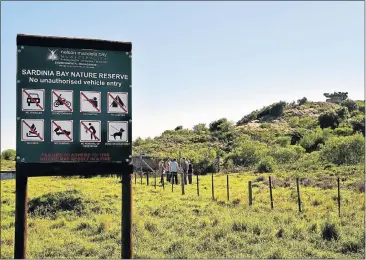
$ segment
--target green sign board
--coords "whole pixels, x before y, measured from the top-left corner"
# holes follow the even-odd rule
[[[86,40],[60,39],[36,37],[29,40],[17,41],[17,75],[16,90],[17,112],[17,130],[16,139],[17,163],[26,164],[42,164],[57,163],[61,165],[73,163],[98,163],[121,164],[131,161],[132,149],[132,130],[131,59],[132,55],[131,48],[104,48],[109,44],[95,40],[91,44]]]

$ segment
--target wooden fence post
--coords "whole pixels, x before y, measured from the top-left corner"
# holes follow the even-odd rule
[[[272,189],[271,176],[269,176],[269,183],[270,195],[271,209],[273,209],[273,200]]]
[[[297,189],[298,203],[299,212],[303,211],[301,209],[301,199],[300,195],[299,182],[299,178],[296,178]]]
[[[197,172],[197,194],[199,197],[199,177]]]
[[[214,200],[215,199],[214,194],[214,177],[212,172],[212,179],[211,177],[212,181],[212,199]]]
[[[252,206],[252,183],[250,180],[248,183],[249,197],[249,206]]]
[[[146,174],[147,178],[147,187],[149,184],[149,170],[147,170],[147,176]]]
[[[157,172],[155,172],[154,175],[154,186],[156,190],[156,178]]]
[[[339,218],[341,213],[341,208],[340,201],[341,203],[340,192],[340,179],[338,176],[337,180],[338,192],[338,199],[337,197],[338,203],[338,212]]]
[[[227,199],[229,202],[229,176],[227,173]]]

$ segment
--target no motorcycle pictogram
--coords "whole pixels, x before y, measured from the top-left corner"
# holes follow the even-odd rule
[[[53,112],[73,112],[73,90],[52,90],[52,105],[51,107]]]

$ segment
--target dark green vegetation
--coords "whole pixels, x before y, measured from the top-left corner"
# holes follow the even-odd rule
[[[143,139],[139,138],[133,144],[134,153],[144,153],[159,158],[173,157],[177,158],[179,151],[193,162],[199,172],[214,172],[218,170],[218,166],[214,164],[215,156],[220,156],[220,170],[231,172],[245,171],[264,172],[285,172],[291,175],[309,176],[315,173],[349,175],[362,178],[364,169],[364,148],[365,108],[364,101],[345,100],[341,105],[323,102],[311,102],[304,98],[296,102],[288,103],[281,101],[253,112],[245,116],[235,124],[224,118],[210,123],[208,127],[204,124],[195,125],[191,131],[180,126],[172,130],[167,130],[159,137]]]

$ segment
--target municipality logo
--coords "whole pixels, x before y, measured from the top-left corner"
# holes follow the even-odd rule
[[[58,49],[54,50],[49,49],[49,52],[51,53],[48,54],[47,59],[48,60],[54,61],[59,59],[57,53],[56,54],[57,50]]]

